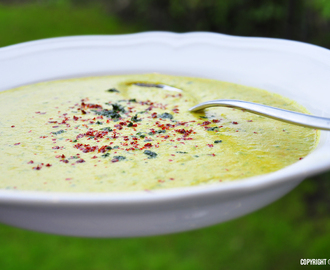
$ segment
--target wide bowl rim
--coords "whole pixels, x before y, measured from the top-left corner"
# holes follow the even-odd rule
[[[123,204],[161,202],[177,199],[187,199],[195,197],[211,195],[224,195],[228,196],[239,193],[247,193],[272,187],[291,180],[292,178],[301,180],[309,176],[326,171],[330,168],[330,159],[319,163],[302,172],[298,171],[291,171],[283,173],[276,172],[235,181],[209,185],[175,188],[160,190],[128,192],[77,193],[69,192],[54,192],[32,191],[8,190],[0,189],[0,203],[7,203],[48,204],[66,204],[71,205],[80,204]],[[76,47],[93,46],[117,46],[121,44],[131,44],[151,42],[176,47],[180,47],[187,46],[198,43],[209,44],[219,44],[223,46],[248,47],[285,51],[291,53],[303,52],[306,57],[315,59],[330,67],[330,50],[314,45],[301,42],[274,38],[269,38],[234,36],[222,34],[206,32],[194,32],[184,33],[162,32],[157,31],[118,35],[100,35],[72,36],[49,38],[12,45],[0,48],[0,60],[7,59],[37,52],[43,50],[43,51]]]

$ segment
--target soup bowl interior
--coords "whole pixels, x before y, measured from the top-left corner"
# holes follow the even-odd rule
[[[179,34],[163,32],[150,32],[137,34],[113,36],[82,36],[48,39],[20,44],[0,49],[0,68],[1,74],[0,91],[37,82],[96,75],[158,73],[216,79],[264,89],[287,97],[296,101],[307,108],[313,114],[330,118],[330,108],[327,103],[330,98],[330,52],[323,48],[298,42],[275,39],[238,37],[209,33],[193,33]],[[314,151],[301,161],[276,172],[232,182],[201,186],[151,191],[112,193],[67,193],[0,190],[0,222],[37,231],[68,235],[95,237],[124,237],[163,234],[194,229],[222,222],[249,213],[270,203],[287,193],[307,177],[328,170],[330,166],[330,139],[329,132],[322,131],[318,145]]]

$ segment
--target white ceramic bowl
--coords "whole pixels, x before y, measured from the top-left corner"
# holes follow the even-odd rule
[[[0,91],[31,83],[57,79],[108,74],[124,74],[156,72],[177,75],[183,75],[216,79],[257,87],[281,94],[295,100],[310,110],[313,114],[321,116],[330,116],[330,51],[319,47],[297,42],[274,39],[237,37],[208,33],[195,33],[179,34],[160,32],[152,32],[129,35],[109,36],[83,36],[58,38],[29,42],[0,49]],[[330,133],[322,131],[319,147],[304,159],[277,172],[234,182],[198,187],[191,187],[148,192],[87,194],[31,192],[0,190],[0,222],[38,231],[67,235],[101,237],[120,237],[152,235],[183,231],[202,227],[225,221],[249,213],[270,203],[287,193],[307,177],[330,169]]]

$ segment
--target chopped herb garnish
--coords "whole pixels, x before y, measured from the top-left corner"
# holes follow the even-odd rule
[[[119,149],[119,146],[114,146],[113,149]]]
[[[108,146],[105,148],[108,150],[112,150],[112,147]]]
[[[104,153],[106,154],[100,155],[105,158],[106,157],[110,156],[110,154],[108,153]]]
[[[114,156],[114,159],[119,161],[124,160],[127,158],[123,156]]]
[[[129,122],[127,126],[130,127],[132,127],[134,124],[131,122]]]
[[[221,140],[218,140],[214,141],[214,143],[221,143],[223,141]]]
[[[142,119],[138,119],[137,113],[136,115],[131,118],[132,123],[133,122],[137,122],[142,121]]]
[[[102,128],[101,130],[108,131],[109,132],[114,131],[109,127],[104,127],[106,128]]]
[[[110,92],[118,92],[119,94],[119,90],[116,89],[116,88],[112,88],[105,91]]]
[[[76,142],[77,142],[76,138],[75,140],[71,141],[75,143]]]
[[[166,112],[164,113],[160,115],[159,114],[159,118],[166,119],[173,119],[173,115],[172,115],[169,113]]]
[[[116,112],[120,112],[124,113],[125,112],[125,108],[121,105],[116,103],[112,104],[111,104],[113,108],[113,111]]]
[[[141,138],[145,138],[147,136],[141,133],[143,132],[139,132],[135,135],[138,136]]]
[[[189,153],[187,152],[178,151],[175,153],[185,154]]]
[[[66,132],[63,130],[58,130],[60,131],[52,132],[52,134],[56,135]]]
[[[100,125],[104,124],[102,122],[98,121],[97,120],[96,124]]]
[[[137,102],[136,99],[129,99],[129,102]]]
[[[202,116],[199,117],[203,119],[208,119],[208,117]]]
[[[218,129],[218,127],[211,127],[206,129],[208,130],[206,131],[213,131]]]
[[[155,158],[157,155],[158,154],[149,150],[145,150],[144,153],[145,154],[148,156],[148,159]]]
[[[104,109],[100,111],[94,110],[92,111],[98,115],[101,115],[106,117],[109,118],[116,120],[117,120],[122,117],[121,116],[118,112],[117,112],[113,110],[110,110]]]

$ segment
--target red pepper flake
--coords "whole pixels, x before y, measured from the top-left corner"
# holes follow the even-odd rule
[[[38,166],[31,168],[35,170],[40,170],[42,168],[39,164]]]
[[[47,167],[51,167],[52,165],[48,163],[49,164],[44,165]]]
[[[72,180],[72,178],[66,178],[65,180],[70,181],[68,180]]]
[[[170,178],[171,181],[175,180],[173,179],[175,178]]]
[[[221,121],[217,119],[213,119],[212,122],[215,123],[219,123]]]
[[[304,157],[300,157],[299,160],[302,160],[303,158]]]
[[[147,143],[143,146],[145,147],[149,148],[147,147],[152,147],[152,144],[151,143]]]
[[[86,161],[82,159],[80,159],[75,162],[77,163],[84,163]]]
[[[182,129],[176,129],[175,132],[182,134],[183,134],[183,137],[186,137],[190,135],[193,131],[192,129],[188,130]]]
[[[259,134],[256,132],[254,132],[254,134]]]
[[[158,182],[162,183],[166,182],[163,180],[158,180]]]
[[[120,124],[117,124],[113,126],[115,127],[119,130],[122,130],[123,128]]]
[[[32,160],[27,163],[29,164],[33,164],[35,162]]]
[[[238,124],[238,122],[233,121],[232,124]]]
[[[253,122],[253,120],[247,120],[247,122]]]
[[[152,113],[151,117],[153,118],[157,118],[157,113],[155,112],[153,113]]]
[[[11,128],[14,128],[16,126],[12,125]]]
[[[13,145],[20,145],[20,143],[16,143]]]
[[[93,156],[92,159],[96,159],[97,157],[98,156]]]
[[[86,112],[85,110],[81,110],[82,114],[84,114],[85,116]]]
[[[170,159],[169,158],[169,162],[172,162],[174,160]]]
[[[206,121],[201,124],[203,125],[208,125],[212,122],[208,121]]]
[[[213,144],[207,144],[207,146],[211,147],[215,147],[214,146]]]

